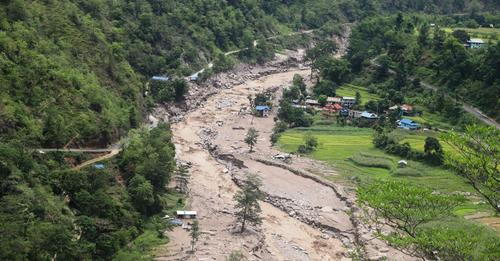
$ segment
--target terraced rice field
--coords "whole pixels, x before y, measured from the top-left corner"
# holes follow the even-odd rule
[[[336,90],[337,97],[338,96],[342,96],[355,97],[357,91],[358,92],[359,92],[361,96],[361,105],[363,105],[369,101],[372,100],[376,100],[381,99],[375,94],[369,93],[367,88],[361,86],[357,86],[352,84],[347,84]]]
[[[484,39],[487,43],[488,41],[497,42],[500,38],[500,28],[444,28],[445,32],[451,33],[456,30],[463,30],[469,33],[470,37],[473,38],[479,38]]]
[[[372,142],[373,130],[365,128],[328,126],[315,126],[308,128],[298,128],[287,131],[283,134],[278,143],[281,150],[288,152],[295,152],[300,144],[303,144],[303,138],[306,133],[310,133],[318,139],[319,143],[318,149],[308,156],[329,163],[339,172],[340,176],[331,176],[325,177],[338,182],[350,182],[355,181],[363,184],[378,179],[405,181],[447,193],[458,192],[465,192],[475,194],[473,189],[461,178],[445,168],[429,166],[419,162],[408,160],[408,167],[420,175],[410,175],[406,176],[393,174],[397,171],[397,162],[402,158],[386,154],[381,150],[374,148]],[[393,166],[390,170],[386,167],[368,167],[357,164],[350,158],[361,153],[365,159],[371,155],[376,160],[383,159],[392,162]],[[421,133],[415,134],[402,132],[397,135],[402,135],[402,141],[408,141],[414,148],[423,150],[423,146],[426,135]],[[484,204],[475,204],[469,202],[457,209],[457,214],[463,215],[489,208]],[[445,151],[450,150],[445,144]]]

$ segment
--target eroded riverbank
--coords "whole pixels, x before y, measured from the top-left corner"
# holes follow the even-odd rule
[[[172,124],[178,160],[191,163],[191,180],[189,186],[188,208],[198,211],[200,226],[203,233],[194,254],[189,254],[189,239],[188,232],[178,228],[169,234],[172,244],[158,252],[158,260],[223,260],[233,251],[240,251],[251,260],[336,260],[349,259],[354,255],[361,255],[369,260],[387,257],[391,259],[411,259],[372,236],[371,232],[357,220],[353,191],[340,186],[334,187],[303,175],[297,175],[297,170],[307,174],[311,170],[321,174],[336,175],[330,167],[306,158],[294,158],[288,168],[266,162],[277,152],[268,141],[274,124],[273,118],[277,109],[276,105],[271,116],[266,118],[255,118],[249,112],[249,103],[247,96],[269,89],[275,90],[275,104],[282,90],[290,85],[294,74],[299,74],[308,79],[311,70],[293,59],[281,56],[270,65],[249,69],[242,75],[225,74],[209,84],[219,84],[219,89],[197,102],[195,107]],[[247,173],[258,174],[263,182],[263,189],[267,196],[266,201],[261,203],[263,211],[263,225],[259,228],[250,230],[241,235],[236,233],[233,196],[238,189],[238,185]],[[250,126],[256,128],[260,134],[255,153],[250,154],[242,139]],[[301,56],[303,51],[290,56]]]

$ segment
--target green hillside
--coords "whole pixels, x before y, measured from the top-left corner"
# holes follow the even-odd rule
[[[173,147],[169,126],[163,125],[151,131],[137,128],[157,100],[145,95],[149,79],[156,74],[180,78],[200,69],[223,52],[251,46],[254,40],[303,29],[330,28],[340,23],[355,22],[385,10],[391,12],[461,13],[470,10],[469,1],[436,1],[294,0],[287,1],[273,0],[144,0],[140,1],[124,0],[2,0],[0,4],[0,235],[0,260],[104,260],[133,258],[150,259],[147,253],[153,245],[167,242],[158,231],[165,229],[158,220],[160,215],[170,213],[184,204],[182,196],[164,187],[176,172]],[[116,157],[105,162],[102,170],[92,166],[79,170],[68,170],[90,155],[66,154],[61,152],[39,153],[35,148],[86,147],[104,147],[126,136],[130,144]],[[272,51],[270,45],[262,45],[266,52],[245,52],[237,58],[244,62],[263,62]],[[484,0],[476,7],[480,11],[499,6],[493,1]],[[171,102],[173,97],[163,97]]]

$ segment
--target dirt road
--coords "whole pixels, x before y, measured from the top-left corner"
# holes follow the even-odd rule
[[[121,150],[122,149],[112,149],[109,153],[99,157],[86,161],[72,168],[72,170],[79,170],[85,167],[101,161],[109,159],[119,154]]]

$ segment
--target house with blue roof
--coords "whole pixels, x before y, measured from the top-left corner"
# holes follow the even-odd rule
[[[398,122],[398,128],[400,128],[410,130],[416,130],[420,128],[420,125],[412,120],[410,119],[404,118]]]
[[[98,163],[94,165],[95,168],[100,170],[105,168],[105,165],[101,163]]]
[[[360,117],[366,119],[371,120],[375,120],[379,118],[377,114],[368,112],[366,111],[365,111],[361,113]]]
[[[256,105],[255,109],[258,115],[258,116],[263,117],[267,117],[271,109],[269,106],[261,105],[257,106]]]
[[[152,80],[157,81],[169,81],[169,77],[165,76],[154,76],[153,75]]]
[[[190,76],[189,75],[189,80],[192,81],[198,81],[199,78],[199,74],[197,73],[195,74],[194,74]]]

